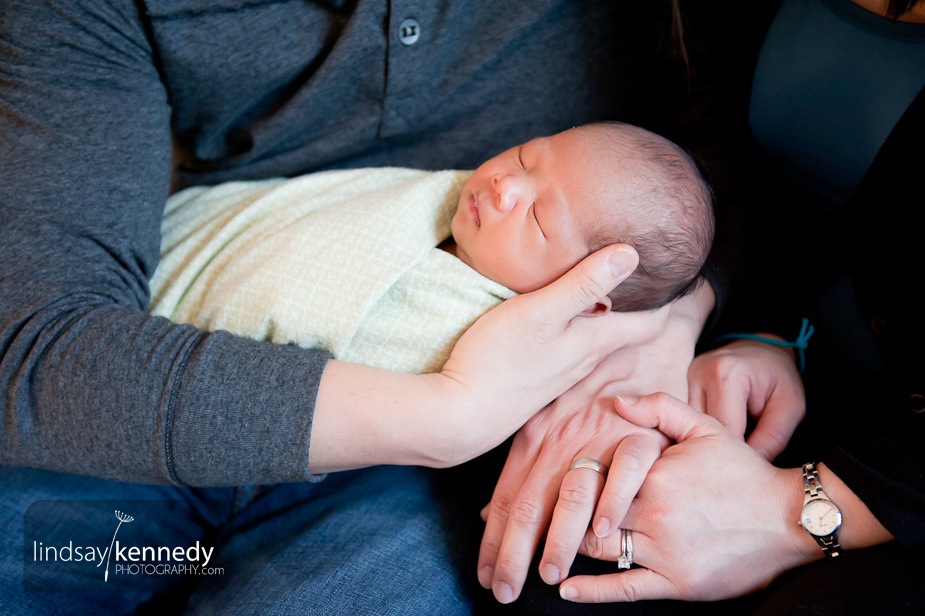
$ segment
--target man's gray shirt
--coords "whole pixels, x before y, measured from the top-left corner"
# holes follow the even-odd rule
[[[199,330],[148,316],[148,281],[158,262],[161,213],[169,191],[193,184],[293,175],[327,168],[396,165],[430,169],[468,168],[517,142],[597,119],[642,120],[660,96],[652,87],[667,2],[550,0],[510,3],[479,0],[432,2],[257,0],[93,0],[64,2],[4,0],[0,7],[0,390],[4,396],[0,462],[131,481],[196,485],[235,485],[306,480],[314,400],[328,355],[322,351],[279,346]]]

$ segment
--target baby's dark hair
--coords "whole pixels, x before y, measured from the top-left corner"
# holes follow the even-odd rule
[[[713,191],[691,156],[675,143],[657,134],[637,126],[616,122],[589,125],[609,146],[602,149],[612,155],[603,164],[625,178],[616,194],[608,194],[603,198],[611,200],[614,215],[597,226],[599,232],[590,242],[591,252],[610,244],[623,243],[633,246],[639,255],[639,263],[634,273],[609,294],[614,311],[648,310],[658,308],[690,293],[700,284],[703,266],[712,245],[715,228],[713,209]]]

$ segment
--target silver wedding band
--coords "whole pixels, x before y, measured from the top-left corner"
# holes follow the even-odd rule
[[[633,563],[633,548],[632,531],[624,529],[620,529],[621,535],[621,547],[622,553],[617,562],[618,568],[622,570],[626,569],[630,569]]]
[[[578,468],[586,468],[599,473],[606,478],[608,467],[600,461],[592,458],[584,457],[580,457],[573,460],[569,468],[569,471]]]

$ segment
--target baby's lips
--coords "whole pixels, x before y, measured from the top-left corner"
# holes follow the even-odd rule
[[[480,216],[476,199],[474,193],[470,195],[469,204],[469,208],[472,219],[477,227],[481,227]]]

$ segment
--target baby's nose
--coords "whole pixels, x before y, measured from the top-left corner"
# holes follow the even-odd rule
[[[499,212],[504,213],[511,211],[522,197],[524,192],[523,182],[516,177],[511,175],[506,175],[498,174],[492,177],[492,186],[496,195],[495,202],[495,207]]]

